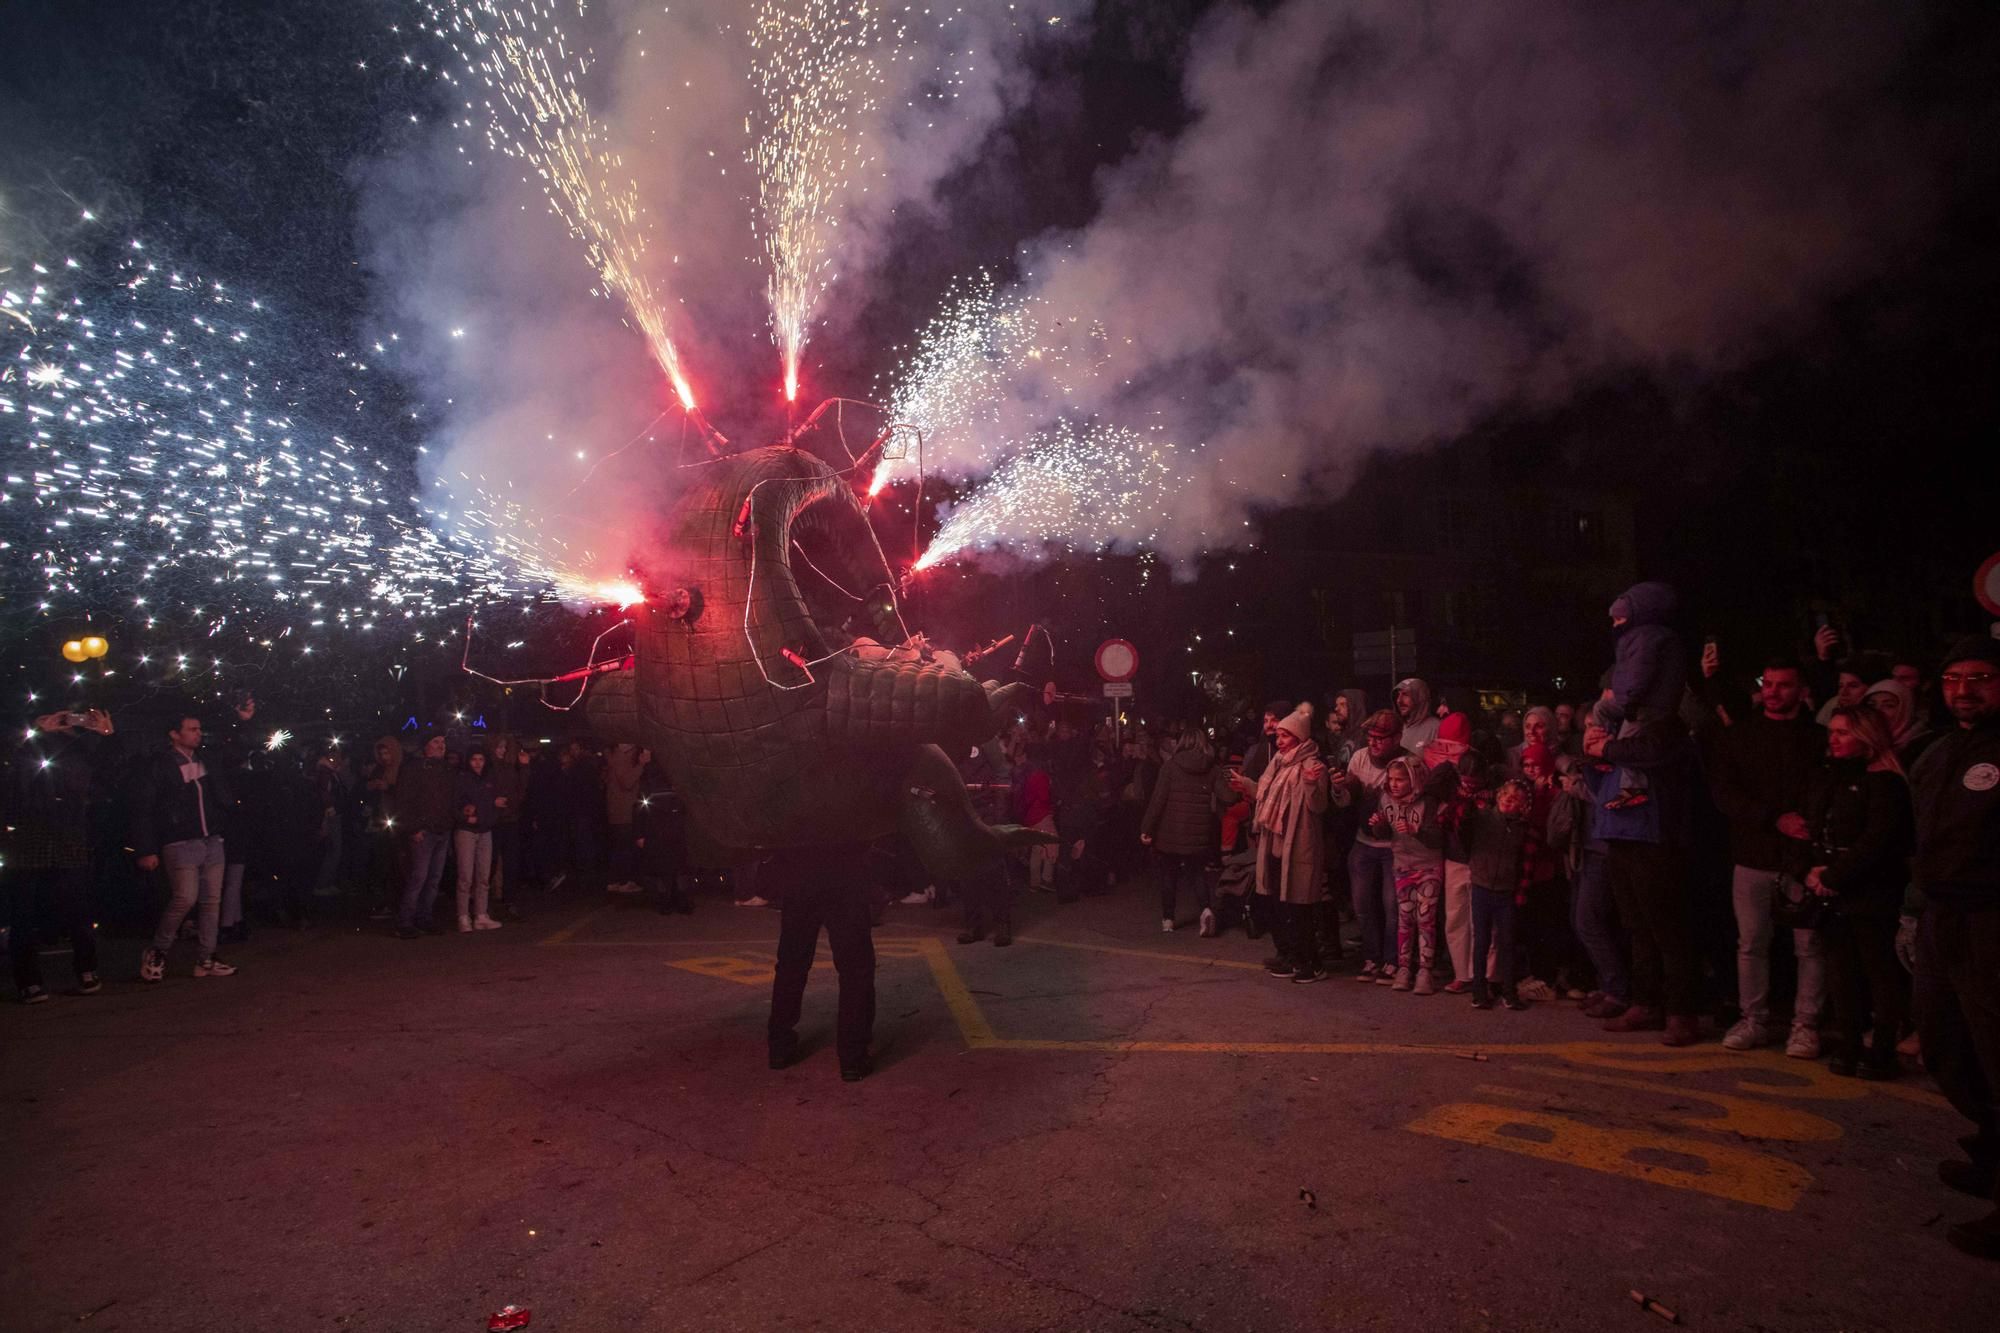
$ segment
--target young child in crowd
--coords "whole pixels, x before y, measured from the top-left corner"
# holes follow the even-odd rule
[[[1523,880],[1529,837],[1528,817],[1533,796],[1529,782],[1512,778],[1498,788],[1493,809],[1467,809],[1459,825],[1459,847],[1472,870],[1472,1001],[1474,1008],[1491,1009],[1495,989],[1508,1010],[1527,1009],[1515,986],[1515,939],[1517,912],[1524,897]],[[1489,977],[1489,945],[1493,972]]]
[[[1622,739],[1674,721],[1687,683],[1686,655],[1680,637],[1667,622],[1677,606],[1676,596],[1669,584],[1645,581],[1632,587],[1612,602],[1609,612],[1616,638],[1615,657],[1607,694],[1595,707],[1593,721]],[[1650,800],[1647,777],[1637,770],[1621,769],[1616,777],[1622,794],[1606,803],[1607,808],[1630,808]]]
[[[1426,996],[1434,993],[1433,973],[1437,918],[1444,877],[1443,834],[1437,802],[1423,791],[1425,772],[1422,761],[1410,755],[1391,760],[1386,773],[1384,797],[1376,816],[1379,831],[1391,839],[1398,914],[1396,969],[1390,981],[1395,989]]]

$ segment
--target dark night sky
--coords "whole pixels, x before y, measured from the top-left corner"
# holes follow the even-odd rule
[[[1708,619],[1777,645],[1811,598],[1832,600],[1863,635],[1925,638],[1982,621],[1966,593],[1974,564],[1996,546],[1993,430],[2000,417],[2000,263],[1991,239],[2000,233],[2000,36],[1990,6],[1926,4],[1891,94],[1899,110],[1922,115],[1945,192],[1934,221],[1782,342],[1721,373],[1673,365],[1596,378],[1563,401],[1487,412],[1468,429],[1517,474],[1556,469],[1641,495],[1639,560],[1646,572],[1676,579]],[[367,165],[402,151],[437,110],[433,83],[396,66],[408,43],[388,30],[414,8],[379,0],[149,3],[18,0],[7,7],[0,84],[0,264],[77,245],[76,210],[88,206],[113,229],[172,246],[178,259],[317,313],[329,345],[355,342],[368,325],[371,298],[357,189]],[[823,377],[862,389],[952,275],[975,263],[1006,263],[1016,245],[1044,230],[1089,222],[1102,169],[1181,127],[1180,62],[1205,3],[1104,3],[1091,41],[1038,52],[1035,93],[1006,119],[988,150],[946,180],[943,208],[905,219],[895,237],[902,260],[879,282]],[[1214,602],[1195,584],[1180,604],[1199,616]],[[1282,577],[1266,592],[1275,603],[1293,594]]]

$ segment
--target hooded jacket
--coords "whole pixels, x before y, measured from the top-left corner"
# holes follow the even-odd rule
[[[1162,765],[1141,824],[1141,833],[1152,838],[1154,848],[1163,854],[1185,856],[1212,854],[1219,846],[1218,801],[1222,793],[1218,780],[1221,770],[1213,756],[1198,746],[1178,750]]]
[[[1403,725],[1400,741],[1405,750],[1414,755],[1421,755],[1425,747],[1438,736],[1439,720],[1434,715],[1434,694],[1424,679],[1412,676],[1396,683],[1395,691],[1409,691],[1410,705],[1407,714],[1398,708],[1399,717]]]
[[[1687,683],[1687,661],[1679,636],[1668,623],[1678,604],[1673,588],[1663,582],[1641,582],[1612,601],[1610,615],[1626,622],[1616,628],[1615,661],[1611,677],[1612,703],[1621,719],[1644,726],[1676,717]]]
[[[1364,746],[1363,725],[1369,714],[1368,701],[1364,691],[1354,688],[1339,690],[1338,696],[1347,700],[1349,707],[1348,722],[1344,730],[1337,733],[1329,732],[1328,744],[1323,747],[1323,755],[1331,768],[1344,769],[1355,751]]]

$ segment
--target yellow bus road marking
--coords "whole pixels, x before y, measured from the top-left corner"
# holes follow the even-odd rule
[[[1664,1083],[1590,1073],[1551,1066],[1530,1065],[1521,1070],[1539,1077],[1631,1091],[1648,1092],[1680,1102],[1697,1101],[1720,1108],[1721,1115],[1705,1114],[1695,1110],[1673,1110],[1657,1113],[1661,1119],[1700,1131],[1740,1135],[1747,1138],[1795,1142],[1828,1142],[1842,1137],[1842,1127],[1818,1115],[1792,1107],[1678,1083]],[[1480,1087],[1478,1091],[1489,1092],[1495,1089]]]
[[[1780,1211],[1790,1211],[1812,1181],[1812,1175],[1794,1163],[1761,1152],[1686,1136],[1597,1127],[1557,1114],[1477,1103],[1456,1103],[1440,1106],[1405,1127],[1413,1132],[1727,1199]]]

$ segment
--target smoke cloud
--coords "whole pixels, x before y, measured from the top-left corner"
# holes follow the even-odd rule
[[[1901,6],[1556,4],[1535,0],[1433,6],[1397,0],[1292,0],[1262,15],[1234,5],[1212,16],[1193,41],[1183,84],[1192,122],[1101,175],[1095,220],[1027,247],[1028,293],[1056,311],[1103,322],[1109,359],[1083,384],[1027,385],[1009,413],[1008,434],[1021,439],[1058,416],[1090,415],[1183,440],[1171,510],[1157,541],[1176,558],[1244,539],[1247,512],[1341,489],[1370,451],[1445,441],[1498,409],[1559,404],[1597,376],[1638,367],[1676,378],[1715,374],[1801,329],[1833,295],[1893,262],[1932,207],[1921,123],[1900,110],[1896,86],[1918,34]],[[1093,538],[1133,536],[1115,519]]]
[[[1831,297],[1893,264],[1933,211],[1926,124],[1901,90],[1922,25],[1903,7],[1773,3],[1719,7],[1650,0],[1615,6],[1519,0],[1440,6],[1393,0],[1290,0],[1272,7],[1218,6],[1189,41],[1182,81],[1187,123],[1098,173],[1091,222],[1023,245],[1015,296],[1063,327],[1072,354],[1012,367],[990,423],[931,452],[932,467],[972,479],[1015,449],[1105,425],[1108,438],[1174,440],[1162,493],[1104,505],[990,507],[981,541],[1016,546],[1153,542],[1176,559],[1245,540],[1257,509],[1340,491],[1372,451],[1436,444],[1505,409],[1557,406],[1598,378],[1639,369],[1678,380],[1718,374],[1809,326]],[[483,93],[458,88],[448,124],[368,177],[367,225],[385,329],[398,330],[428,392],[433,477],[505,493],[563,541],[594,547],[599,565],[622,566],[621,543],[647,531],[675,461],[700,453],[664,379],[520,164],[485,149]],[[651,6],[620,0],[582,36],[598,55],[587,91],[655,223],[649,274],[667,295],[681,352],[708,417],[750,444],[782,428],[747,153],[754,114],[745,0]],[[949,239],[952,204],[938,189],[957,167],[998,148],[1013,110],[1063,90],[1036,86],[1025,52],[1090,24],[1086,0],[1065,0],[1029,16],[999,3],[920,22],[891,55],[865,131],[879,165],[839,196],[834,285],[819,309],[801,404],[866,383],[864,367],[843,363],[816,384],[817,354],[836,346],[889,264],[892,223],[924,209]],[[1048,531],[1048,513],[1077,514],[1078,531]]]

